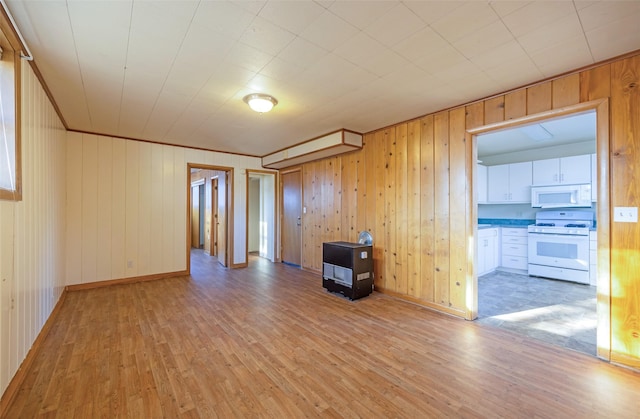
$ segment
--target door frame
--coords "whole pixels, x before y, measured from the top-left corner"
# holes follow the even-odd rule
[[[303,212],[304,204],[304,183],[302,166],[296,166],[280,171],[278,179],[279,201],[280,237],[279,256],[278,261],[282,262],[283,247],[285,241],[283,232],[284,224],[283,218],[284,216],[284,197],[282,177],[283,175],[295,172],[300,172],[300,178],[301,218],[301,225],[300,244],[299,242],[301,259],[300,268],[304,267],[303,261],[304,259],[303,247],[304,241],[304,210]]]
[[[186,180],[187,187],[186,212],[186,271],[188,276],[191,272],[191,259],[190,255],[191,249],[191,208],[192,204],[191,189],[191,173],[192,169],[201,170],[207,170],[222,171],[226,173],[228,180],[225,185],[226,191],[225,195],[227,200],[227,212],[225,234],[226,250],[225,254],[226,258],[226,266],[233,268],[235,267],[232,262],[234,260],[233,243],[233,237],[234,215],[233,207],[234,189],[233,185],[234,171],[234,167],[210,165],[195,163],[187,163]]]
[[[477,239],[477,197],[474,190],[474,181],[476,177],[477,146],[476,135],[493,131],[588,111],[596,111],[597,200],[596,204],[597,224],[597,356],[610,362],[611,356],[611,264],[610,235],[611,218],[610,209],[610,129],[609,98],[604,98],[581,103],[506,121],[486,125],[466,130],[467,157],[466,166],[468,188],[467,200],[471,207],[468,212],[467,227],[470,238],[469,243],[475,243]],[[477,257],[477,245],[469,245],[467,273],[468,272],[466,293],[467,297],[466,318],[472,320],[477,317],[478,299],[478,282],[475,264]]]
[[[249,227],[248,223],[249,221],[249,189],[250,175],[254,174],[263,175],[274,175],[274,217],[273,221],[274,225],[273,251],[274,256],[273,260],[276,262],[280,262],[280,255],[278,243],[279,243],[279,231],[280,209],[278,204],[279,200],[279,194],[278,196],[280,178],[279,173],[275,171],[252,169],[246,169],[246,186],[247,184],[246,193],[247,194],[246,201],[246,216],[247,224],[245,241],[246,241],[246,260],[248,263]]]

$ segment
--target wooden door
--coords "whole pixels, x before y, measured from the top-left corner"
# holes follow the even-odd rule
[[[301,171],[297,171],[282,174],[282,191],[283,200],[282,223],[282,261],[288,263],[299,266],[301,265],[301,194]]]
[[[198,248],[204,249],[206,232],[205,228],[206,200],[205,188],[204,184],[200,184],[198,188],[199,192],[199,202],[198,206],[199,218],[199,233]]]
[[[195,248],[199,248],[200,240],[200,190],[198,185],[192,187],[191,214],[191,247]]]
[[[211,179],[211,222],[210,245],[209,251],[211,256],[218,256],[218,242],[219,232],[218,226],[219,222],[218,218],[218,177]]]
[[[218,260],[224,267],[228,266],[227,253],[227,216],[228,206],[227,197],[228,175],[225,171],[225,175],[218,178],[217,196],[218,198],[217,231],[218,235],[216,240],[217,246],[217,254]]]

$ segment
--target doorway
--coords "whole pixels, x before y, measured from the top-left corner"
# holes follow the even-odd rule
[[[575,284],[563,281],[529,276],[526,268],[519,270],[498,268],[495,272],[482,276],[480,281],[475,274],[474,297],[479,321],[502,327],[556,344],[609,359],[610,338],[608,333],[610,321],[609,312],[609,277],[605,264],[593,268],[594,281],[588,285]],[[609,179],[607,159],[609,147],[608,128],[608,101],[590,102],[513,121],[468,131],[473,136],[471,160],[492,164],[521,164],[517,162],[503,161],[519,154],[523,161],[541,161],[548,159],[556,159],[561,162],[565,156],[590,155],[589,165],[593,172],[592,184],[597,182],[593,196],[594,203],[588,210],[593,212],[597,223],[597,235],[608,236],[609,221],[607,192]],[[586,115],[593,120],[590,138],[576,138],[575,143],[559,144],[547,146],[541,143],[528,150],[513,150],[497,154],[498,163],[488,156],[479,137],[486,135],[491,136],[494,132],[507,133],[510,140],[509,146],[516,146],[512,129],[534,125],[538,131],[548,123],[561,123],[563,119],[579,118]],[[473,170],[475,217],[480,224],[521,219],[525,228],[524,239],[526,244],[526,224],[535,222],[537,208],[531,208],[531,204],[478,205],[478,176],[482,172],[479,167]],[[592,265],[609,255],[609,247],[599,243],[592,252]],[[481,266],[478,257],[478,230],[476,229],[475,267]],[[591,343],[586,346],[571,340],[575,338],[586,340],[587,334]],[[516,287],[510,291],[515,298],[511,302],[509,295],[511,285]],[[486,148],[495,147],[500,151],[500,144],[494,144]],[[499,286],[499,281],[504,281],[505,286]],[[523,309],[522,303],[530,305]],[[565,316],[572,311],[575,315]],[[495,318],[491,318],[491,313],[496,314]]]
[[[200,249],[204,248],[205,240],[205,215],[206,211],[205,198],[205,187],[203,179],[191,184],[191,199],[192,197],[191,206],[191,247],[194,248]]]
[[[276,234],[277,230],[276,223],[276,173],[257,170],[247,170],[247,261],[249,254],[257,255],[273,262],[277,261],[276,242]]]
[[[301,266],[302,229],[302,193],[301,172],[300,168],[282,173],[281,177],[282,199],[282,262],[297,266]]]
[[[187,228],[189,245],[187,249],[187,267],[190,272],[191,260],[191,248],[203,249],[204,253],[209,257],[214,257],[222,266],[229,267],[232,259],[231,228],[233,224],[233,215],[231,206],[232,198],[232,183],[233,169],[226,167],[188,164],[190,193],[188,195],[188,207]]]

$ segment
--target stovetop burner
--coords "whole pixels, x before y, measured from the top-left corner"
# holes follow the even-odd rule
[[[529,233],[546,234],[565,235],[588,236],[589,230],[593,225],[594,213],[585,211],[570,211],[561,210],[557,211],[543,211],[536,213],[536,223],[528,227]]]

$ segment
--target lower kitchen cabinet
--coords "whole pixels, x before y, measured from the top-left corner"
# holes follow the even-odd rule
[[[499,258],[500,254],[499,249],[499,239],[498,228],[486,228],[478,230],[478,253],[477,276],[480,276],[494,271],[499,265]]]
[[[593,286],[597,286],[597,231],[590,231],[589,237],[590,241],[590,247],[589,245],[590,255],[590,267],[589,271],[590,285]]]
[[[501,245],[502,261],[501,266],[505,268],[523,270],[528,270],[528,232],[527,228],[519,228],[501,227]]]
[[[597,201],[597,163],[596,154],[592,154],[591,157],[591,183],[592,197],[592,201],[595,202]]]

